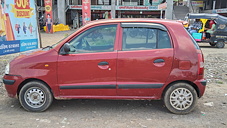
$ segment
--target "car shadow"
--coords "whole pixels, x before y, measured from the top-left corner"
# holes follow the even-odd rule
[[[198,46],[201,48],[217,48],[214,46]]]
[[[53,111],[63,111],[67,110],[72,111],[85,111],[83,110],[90,111],[101,111],[105,110],[106,112],[110,112],[109,111],[117,113],[122,112],[134,112],[138,111],[155,112],[159,111],[160,112],[169,112],[165,107],[163,101],[157,100],[150,100],[152,101],[146,100],[108,100],[90,99],[75,99],[71,100],[54,100],[51,106],[48,110]]]

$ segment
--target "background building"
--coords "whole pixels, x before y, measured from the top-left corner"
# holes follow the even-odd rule
[[[111,7],[112,1],[110,0],[92,0],[91,3],[91,20],[105,19],[108,18],[160,18],[160,10],[158,9],[158,5],[164,1],[162,0],[118,0],[114,1],[115,5],[115,16],[111,15]],[[82,0],[70,0],[69,3],[69,12],[67,13],[71,13],[71,18],[75,18],[74,21],[74,22],[78,22],[76,23],[81,24],[81,22],[80,18],[82,13]],[[69,23],[70,23],[70,21],[66,22]]]
[[[91,20],[95,20],[107,18],[156,18],[165,17],[165,12],[164,10],[161,16],[161,10],[157,6],[169,0],[91,0]],[[227,16],[227,0],[173,0],[173,11],[172,15],[173,19],[183,19],[186,14],[190,12],[196,13],[200,13],[204,12],[209,13],[218,13],[222,15]],[[53,14],[55,23],[61,23],[65,24],[70,25],[75,28],[79,27],[82,22],[81,14],[82,16],[82,0],[52,0],[53,4]],[[39,17],[42,17],[45,13],[44,4],[44,0],[37,0],[37,2],[39,13]],[[111,10],[115,12],[115,16],[111,15]]]

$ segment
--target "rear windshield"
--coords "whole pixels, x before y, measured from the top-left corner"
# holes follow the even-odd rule
[[[199,45],[197,43],[189,32],[185,29],[186,33],[187,32],[191,39],[196,49],[200,49]]]

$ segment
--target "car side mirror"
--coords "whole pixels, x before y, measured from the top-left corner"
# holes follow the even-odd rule
[[[65,43],[62,48],[61,50],[61,54],[64,55],[68,54],[70,51],[70,47],[69,43]]]

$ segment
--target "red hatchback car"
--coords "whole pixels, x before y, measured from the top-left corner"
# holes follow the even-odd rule
[[[105,20],[93,21],[81,28],[71,35],[58,43],[58,44],[21,55],[10,62],[6,67],[5,75],[3,80],[7,91],[10,97],[18,97],[21,104],[27,111],[44,111],[51,105],[53,98],[58,99],[120,99],[163,100],[165,105],[169,111],[178,114],[185,114],[191,112],[195,106],[198,98],[204,95],[206,84],[206,80],[204,79],[203,54],[195,41],[179,22],[167,20],[143,19],[114,19],[112,20]]]

